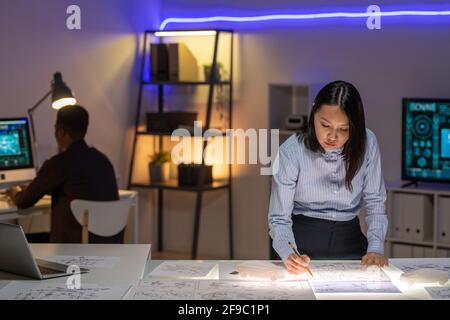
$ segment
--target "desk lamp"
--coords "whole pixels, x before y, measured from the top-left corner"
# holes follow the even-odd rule
[[[62,76],[60,72],[56,72],[53,77],[53,81],[51,83],[51,87],[50,91],[45,94],[32,108],[28,109],[28,114],[30,119],[30,123],[32,134],[33,144],[36,157],[36,168],[39,168],[38,146],[36,137],[33,116],[34,112],[42,103],[48,96],[52,95],[52,108],[57,110],[69,105],[75,105],[77,101],[74,97],[70,89],[63,81]]]

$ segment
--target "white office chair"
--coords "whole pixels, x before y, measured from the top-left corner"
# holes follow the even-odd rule
[[[112,236],[117,234],[125,228],[124,240],[129,239],[129,221],[131,217],[130,212],[132,204],[132,198],[126,198],[115,201],[99,201],[73,200],[70,205],[73,215],[82,227],[82,243],[89,243],[89,232],[99,236],[107,237]]]

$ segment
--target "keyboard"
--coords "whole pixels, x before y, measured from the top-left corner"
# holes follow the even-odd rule
[[[38,265],[38,267],[42,275],[48,275],[61,274],[65,274],[65,272],[61,272],[63,271],[53,269]]]

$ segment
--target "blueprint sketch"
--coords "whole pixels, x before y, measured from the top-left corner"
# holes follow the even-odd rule
[[[256,299],[267,300],[271,299],[284,300],[290,299],[303,300],[311,300],[316,298],[311,287],[307,281],[283,282],[272,283],[266,282],[248,281],[228,281],[206,280],[187,280],[159,279],[149,278],[141,281],[138,285],[133,288],[127,296],[127,299],[140,300],[149,300],[158,299],[162,300],[181,299],[209,300],[220,299],[239,299],[243,300]]]
[[[57,284],[53,283],[37,282],[13,281],[0,290],[0,300],[117,300],[122,298],[129,288],[129,285],[121,286],[102,286],[94,284],[82,284],[80,289],[68,289],[66,283]]]
[[[311,284],[315,293],[317,294],[326,293],[402,293],[392,282],[388,281],[359,281],[355,282],[345,281],[334,281],[330,282],[324,281],[310,281]]]
[[[425,287],[426,290],[430,295],[433,299],[444,300],[450,300],[450,286],[447,286],[443,287]]]
[[[161,264],[149,273],[148,277],[159,277],[182,278],[190,278],[188,279],[204,278],[208,276],[213,270],[217,265],[217,263],[210,262],[188,261],[177,261],[166,261]]]
[[[127,295],[126,299],[133,300],[194,300],[197,282],[196,280],[186,280],[182,279],[178,280],[172,279],[164,279],[148,278],[140,281],[137,286],[133,287]]]
[[[45,260],[54,262],[66,265],[76,265],[81,268],[92,269],[98,269],[102,268],[111,269],[120,261],[120,257],[110,256],[50,256],[45,258]]]
[[[386,275],[382,269],[376,266],[364,267],[366,266],[361,265],[359,261],[351,262],[328,262],[314,261],[310,263],[310,268],[313,274],[313,278],[312,281],[348,281],[352,282],[365,281],[390,281],[390,278]]]
[[[315,300],[315,296],[311,287],[307,281],[298,281],[270,282],[264,281],[260,282],[254,281],[227,281],[206,280],[198,282],[198,289],[196,293],[196,300]]]
[[[245,262],[233,261],[228,262],[220,262],[218,267],[219,269],[219,280],[252,281],[273,281],[268,277],[264,278],[258,277],[254,277],[250,276],[245,278],[242,278],[238,271],[240,266],[249,264]],[[272,270],[281,276],[276,281],[308,280],[308,275],[305,274],[301,275],[295,275],[289,274],[284,266],[284,262],[257,261],[250,263],[255,266],[260,266],[268,270]]]
[[[425,268],[429,268],[437,270],[445,271],[449,272],[450,277],[450,258],[436,258],[428,259],[424,258],[419,260],[401,259],[396,259],[391,261],[392,264],[404,272],[414,271],[420,269]]]

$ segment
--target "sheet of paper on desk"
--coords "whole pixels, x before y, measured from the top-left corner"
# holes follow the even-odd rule
[[[316,294],[327,293],[402,293],[392,282],[388,281],[310,281],[311,285],[313,289]]]
[[[125,298],[127,300],[194,300],[197,284],[197,280],[175,279],[167,279],[147,278],[142,280],[134,287],[130,291]]]
[[[273,299],[280,300],[294,299],[295,300],[312,300],[316,298],[311,287],[307,281],[276,282],[238,281],[229,281],[207,280],[163,279],[149,278],[143,280],[135,287],[131,289],[126,299],[139,300],[210,300],[220,299],[221,300],[269,300]]]
[[[66,265],[76,265],[81,268],[94,269],[112,269],[120,260],[120,258],[115,256],[50,256],[45,258],[45,260],[54,262]]]
[[[278,282],[256,281],[228,281],[204,280],[198,282],[198,289],[195,296],[195,300],[316,300],[313,290],[307,281],[282,281]]]
[[[217,266],[217,263],[211,262],[205,262],[196,260],[194,261],[166,261],[162,263],[150,272],[147,277],[156,277],[179,278],[190,278],[188,279],[204,278],[211,274]]]
[[[425,287],[426,290],[433,299],[442,300],[450,300],[450,286],[446,286],[444,287]]]
[[[284,262],[260,261],[253,261],[249,262],[239,261],[233,261],[228,262],[220,262],[218,267],[219,269],[219,280],[252,281],[273,281],[270,277],[263,278],[259,277],[255,277],[249,276],[244,278],[240,275],[238,271],[240,266],[250,265],[256,268],[262,268],[270,272],[271,270],[278,275],[278,279],[274,281],[308,280],[308,276],[306,274],[302,275],[293,275],[289,274],[284,266]]]
[[[81,284],[81,289],[68,289],[68,288],[65,282],[60,284],[40,282],[13,281],[0,290],[0,300],[118,300],[122,298],[128,290],[130,286],[129,285],[121,286],[102,286],[94,284]]]
[[[392,264],[404,272],[408,272],[417,270],[425,268],[425,269],[429,268],[437,270],[448,271],[450,276],[450,258],[432,258],[428,259],[424,258],[422,259],[396,259],[391,261]]]
[[[313,274],[313,281],[345,281],[349,282],[368,281],[390,281],[390,278],[386,275],[382,269],[376,266],[364,267],[366,266],[361,265],[359,261],[351,262],[341,262],[337,261],[333,262],[319,261],[311,261],[310,268]]]

